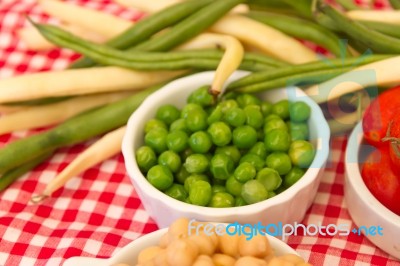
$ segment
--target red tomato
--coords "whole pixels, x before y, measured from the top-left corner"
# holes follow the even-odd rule
[[[370,191],[376,198],[379,201],[390,210],[400,216],[400,178],[394,172],[391,166],[389,151],[387,147],[385,147],[376,150],[370,154],[367,158],[366,162],[362,165],[362,176],[364,181],[366,185]]]
[[[390,157],[393,169],[398,176],[400,173],[400,117],[396,115],[389,123],[389,124],[386,136],[383,140],[388,142],[389,143],[390,151]]]
[[[390,144],[390,157],[392,165],[393,170],[396,175],[400,175],[400,144],[394,142]]]
[[[386,91],[379,95],[367,108],[363,117],[363,126],[364,136],[367,141],[372,145],[377,146],[383,146],[383,142],[381,142],[381,139],[386,136],[388,126],[392,118],[400,114],[400,86]]]

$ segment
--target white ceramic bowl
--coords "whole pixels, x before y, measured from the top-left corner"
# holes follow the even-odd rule
[[[287,99],[306,102],[312,109],[311,116],[309,120],[310,134],[310,139],[317,147],[316,156],[310,168],[300,180],[282,193],[270,199],[251,205],[232,208],[213,208],[196,206],[173,199],[155,188],[149,183],[140,171],[135,160],[135,150],[143,144],[145,122],[154,117],[158,106],[166,104],[173,104],[178,107],[183,107],[188,96],[191,92],[199,87],[212,82],[214,72],[204,72],[173,81],[147,98],[137,110],[133,113],[128,122],[127,129],[123,141],[122,148],[126,169],[137,192],[146,210],[160,228],[168,227],[176,218],[185,217],[203,221],[249,223],[276,224],[280,222],[284,224],[297,222],[301,222],[307,210],[312,203],[317,191],[329,151],[330,130],[319,106],[314,102],[299,89],[293,87],[269,91],[259,95],[263,98],[275,102],[282,99]],[[248,72],[238,71],[232,75],[228,83],[246,75]]]
[[[164,228],[143,236],[133,241],[124,247],[115,254],[109,259],[104,259],[84,257],[72,257],[66,260],[63,264],[63,266],[86,266],[90,265],[103,266],[111,266],[116,265],[119,263],[125,263],[132,266],[136,265],[139,253],[147,247],[151,246],[158,245],[160,237],[167,232],[168,228]],[[275,254],[277,256],[288,254],[294,254],[300,256],[299,254],[284,242],[272,236],[266,235]]]
[[[346,151],[346,163],[345,161],[346,176],[344,186],[344,193],[349,213],[355,224],[359,227],[364,226],[368,228],[372,226],[381,226],[383,235],[381,236],[377,234],[374,236],[370,234],[364,234],[370,241],[383,250],[393,256],[400,259],[400,217],[388,209],[375,198],[364,183],[360,172],[359,163],[361,155],[365,157],[368,153],[372,151],[372,147],[364,144],[362,126],[361,121],[353,131],[348,141],[348,145]],[[360,230],[363,234],[366,230]]]

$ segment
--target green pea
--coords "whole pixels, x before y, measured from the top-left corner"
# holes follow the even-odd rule
[[[304,175],[305,171],[304,169],[299,168],[295,166],[284,176],[283,185],[287,188],[293,185],[294,184]]]
[[[256,105],[247,105],[244,109],[244,111],[246,115],[246,124],[256,129],[258,129],[262,127],[264,123],[264,118],[261,111],[260,106]]]
[[[238,164],[241,157],[241,154],[239,150],[236,146],[225,146],[223,147],[217,147],[216,151],[215,149],[215,154],[224,154],[230,157],[233,161],[236,166]]]
[[[288,119],[290,115],[289,108],[289,101],[287,100],[281,100],[274,104],[273,103],[272,109],[272,113],[277,115],[281,117],[284,120]]]
[[[194,153],[206,153],[210,150],[212,146],[212,142],[210,137],[208,133],[204,131],[197,131],[190,136],[189,141],[189,145],[191,149],[192,149]]]
[[[249,105],[257,105],[261,104],[261,100],[255,96],[250,94],[244,93],[239,95],[238,95],[236,99],[239,105],[239,106],[243,108]]]
[[[315,151],[314,147],[310,142],[303,140],[296,140],[291,143],[288,153],[293,164],[293,165],[297,166],[301,168],[306,168],[310,166],[313,161],[315,155]]]
[[[197,89],[190,94],[188,98],[188,103],[195,103],[200,105],[204,107],[210,106],[214,104],[214,98],[209,92],[209,85],[205,85],[207,86],[203,86]]]
[[[254,154],[253,154],[248,153],[241,157],[239,164],[241,164],[245,162],[252,164],[253,166],[256,170],[257,171],[261,170],[265,165],[265,158],[264,160],[260,157]]]
[[[151,168],[150,169],[147,174],[147,179],[153,186],[162,191],[163,191],[169,188],[173,183],[174,178],[172,173],[169,169],[168,167],[161,165],[156,165]]]
[[[223,118],[225,122],[231,126],[236,127],[244,125],[244,124],[246,121],[246,115],[245,111],[238,107],[234,107],[232,108],[227,110]]]
[[[230,142],[232,138],[232,133],[230,128],[226,123],[222,122],[213,122],[209,127],[207,131],[210,134],[212,142],[217,146],[224,146],[230,143]]]
[[[211,200],[212,196],[212,191],[211,186],[208,182],[200,180],[199,181],[195,181],[190,187],[189,194],[189,199],[192,204],[202,206],[207,206]]]
[[[264,125],[263,130],[265,134],[266,134],[272,130],[277,129],[288,130],[286,123],[280,118],[272,118],[270,119],[264,123]]]
[[[185,122],[187,128],[192,132],[194,132],[206,129],[208,125],[207,120],[207,113],[202,109],[199,110],[195,109],[186,115]]]
[[[274,169],[281,175],[284,175],[288,173],[292,167],[291,159],[290,159],[289,155],[283,152],[274,152],[269,155],[268,155],[266,159],[266,163],[267,167]]]
[[[162,121],[167,125],[169,125],[180,117],[180,112],[177,107],[174,106],[170,104],[166,104],[158,108],[156,112],[156,118]]]
[[[266,117],[271,114],[272,110],[272,104],[270,102],[264,101],[260,104],[261,110],[261,111],[264,117]]]
[[[191,185],[195,182],[200,180],[204,181],[209,182],[209,178],[205,175],[201,174],[193,174],[186,178],[185,182],[184,183],[184,187],[189,193]]]
[[[171,197],[180,201],[185,201],[188,196],[188,194],[183,185],[179,184],[173,184],[172,186],[165,191],[165,194]]]
[[[210,167],[211,172],[215,179],[220,179],[225,180],[229,178],[229,177],[232,173],[234,169],[234,163],[232,159],[228,156],[224,154],[215,154],[212,158],[211,160]]]
[[[248,180],[243,186],[241,194],[242,198],[244,199],[247,204],[251,204],[255,203],[260,202],[268,198],[268,192],[263,185],[259,181],[255,180]]]
[[[181,166],[181,167],[177,173],[176,172],[175,177],[176,181],[180,183],[180,184],[184,184],[186,179],[190,176],[190,175],[189,171],[188,173],[185,167]]]
[[[183,131],[187,133],[189,133],[189,130],[187,129],[185,119],[181,118],[180,118],[171,123],[169,131],[171,131],[170,132],[178,130]]]
[[[257,172],[256,179],[257,180],[265,187],[267,191],[272,191],[278,188],[282,183],[282,179],[277,171],[271,168],[264,168]]]
[[[158,128],[162,128],[166,130],[168,129],[167,125],[162,121],[154,118],[155,119],[151,119],[146,122],[144,130],[146,134],[152,130],[153,129]]]
[[[194,154],[193,150],[189,147],[187,148],[183,151],[180,153],[181,159],[182,162],[186,161],[186,160],[190,155]]]
[[[240,93],[232,91],[228,91],[230,92],[226,92],[223,96],[223,100],[236,99]]]
[[[182,108],[181,113],[181,118],[186,118],[188,114],[189,114],[194,111],[196,111],[203,110],[202,106],[198,104],[194,103],[188,103]]]
[[[184,166],[188,172],[194,174],[198,174],[206,172],[209,168],[209,161],[207,157],[203,154],[192,154],[187,157],[185,161]]]
[[[268,191],[268,199],[273,197],[277,195],[274,191]]]
[[[256,155],[262,159],[265,160],[266,157],[268,153],[265,146],[264,142],[257,142],[253,147],[252,146],[248,152],[248,154],[252,154]]]
[[[268,152],[280,151],[284,152],[288,150],[290,146],[291,140],[290,136],[287,130],[281,129],[273,129],[266,133],[264,143],[266,148]]]
[[[245,200],[240,196],[236,197],[235,198],[235,207],[246,206],[247,204]]]
[[[212,193],[214,194],[220,192],[227,192],[226,187],[222,185],[215,185],[215,183],[212,187]]]
[[[182,165],[180,157],[177,153],[173,152],[174,151],[166,150],[168,151],[164,151],[159,157],[158,160],[158,164],[163,165],[167,167],[174,173],[178,172]]]
[[[210,125],[214,123],[215,122],[221,121],[223,117],[223,113],[221,107],[219,106],[217,106],[211,113],[208,117],[207,120],[208,125]]]
[[[218,208],[222,208],[233,207],[235,203],[235,199],[231,194],[224,192],[216,192],[218,193],[214,193],[208,205],[210,207]]]
[[[232,137],[234,145],[240,149],[250,149],[257,141],[257,133],[256,131],[253,127],[246,125],[238,127],[233,130],[233,137]]]
[[[145,135],[145,144],[151,148],[157,153],[159,154],[166,150],[167,150],[167,138],[168,132],[166,129],[162,128],[155,128],[151,130]]]
[[[225,184],[227,191],[231,194],[235,196],[240,196],[242,191],[243,183],[239,182],[233,175],[226,180],[226,184]]]
[[[228,100],[223,101],[219,103],[219,105],[223,113],[224,113],[228,110],[232,108],[238,107],[238,102],[237,104],[236,100],[232,99],[228,99]]]
[[[177,153],[183,152],[188,146],[188,140],[189,138],[186,132],[180,130],[176,130],[169,133],[168,133],[167,137],[166,142],[168,149]]]
[[[147,173],[150,168],[157,164],[157,157],[155,153],[150,147],[146,146],[142,146],[137,150],[135,155],[138,166],[142,173]]]
[[[308,120],[311,114],[311,108],[306,103],[301,101],[298,101],[289,105],[291,106],[289,107],[290,111],[290,120],[294,122],[303,122]]]
[[[270,114],[266,116],[265,117],[264,121],[265,123],[268,122],[268,121],[273,119],[275,118],[282,119],[281,117],[275,114]]]
[[[243,162],[236,168],[234,172],[234,176],[239,182],[244,183],[252,179],[256,176],[256,170],[254,166],[251,163],[247,162]]]
[[[299,140],[308,140],[309,136],[309,129],[307,123],[301,123],[291,122],[287,122],[291,138],[292,141]]]

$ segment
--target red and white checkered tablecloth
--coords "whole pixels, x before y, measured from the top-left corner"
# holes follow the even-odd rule
[[[154,231],[158,228],[144,209],[124,169],[123,158],[121,154],[112,158],[72,179],[51,198],[39,205],[34,205],[28,202],[33,194],[43,189],[48,182],[91,143],[86,143],[61,149],[50,159],[20,179],[4,192],[0,193],[0,266],[23,265],[59,265],[66,259],[73,256],[108,257],[128,243],[144,234]],[[36,21],[56,21],[44,14],[33,0],[0,0],[0,79],[18,75],[52,69],[62,69],[79,56],[67,50],[55,49],[45,52],[35,52],[27,50],[17,37],[15,31],[28,23],[25,18],[27,14]],[[363,236],[351,234],[347,236],[324,237],[320,235],[312,236],[291,236],[287,243],[314,265],[400,265],[399,261],[389,256],[377,248]],[[302,224],[337,224],[341,223],[354,225],[349,217],[343,195],[344,167],[343,161],[346,144],[346,137],[337,137],[332,140],[331,156],[314,203],[308,211]],[[125,9],[109,0],[75,0],[78,4],[134,20],[140,18],[140,13]],[[0,147],[16,139],[38,132],[38,129],[0,136]],[[383,3],[376,3],[381,8]]]

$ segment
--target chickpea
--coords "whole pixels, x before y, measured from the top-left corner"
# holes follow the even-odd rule
[[[261,235],[257,235],[252,238],[253,239],[248,240],[247,241],[246,236],[241,236],[239,240],[238,248],[239,250],[239,254],[242,256],[252,256],[260,258],[263,258],[269,255],[272,251],[270,244],[268,240],[265,236]]]
[[[279,256],[279,258],[289,262],[293,263],[297,265],[298,264],[306,262],[299,256],[294,254],[285,254],[287,255]]]
[[[219,240],[218,246],[220,251],[225,254],[231,256],[235,258],[239,256],[239,252],[238,249],[239,245],[239,241],[240,237],[237,235],[229,235],[225,234],[221,236],[218,236]]]
[[[180,238],[185,238],[188,236],[189,220],[186,218],[181,218],[177,220],[172,224],[171,224],[168,230],[168,234],[169,240],[170,242]]]
[[[191,266],[197,257],[199,253],[199,250],[196,244],[195,245],[192,241],[188,241],[187,239],[178,239],[174,241],[167,247],[167,261],[170,265]]]
[[[269,264],[263,260],[261,259],[249,256],[244,256],[240,258],[239,258],[234,265],[235,266],[269,266]]]
[[[312,266],[312,264],[305,262],[301,263],[295,265],[297,266]]]
[[[209,255],[210,256],[215,253],[216,248],[217,246],[216,245],[210,237],[203,233],[202,234],[196,235],[192,235],[187,239],[193,242],[197,246],[199,250],[199,254]]]
[[[205,255],[200,255],[200,257],[199,255],[193,265],[194,266],[214,266],[213,260],[209,256]]]
[[[166,234],[162,235],[159,241],[159,246],[162,248],[166,248],[168,246],[169,242],[169,238],[168,233],[164,233]]]
[[[268,266],[295,266],[295,264],[291,262],[285,260],[278,257],[273,257],[275,258],[272,258],[268,264]]]
[[[170,266],[167,260],[167,250],[165,249],[163,249],[150,261],[143,266]]]
[[[141,251],[138,257],[138,263],[141,264],[142,264],[148,261],[153,259],[153,258],[163,249],[158,246],[151,246]]]
[[[234,266],[234,265],[236,261],[234,258],[230,256],[225,254],[217,253],[212,256],[213,261],[216,266]]]

